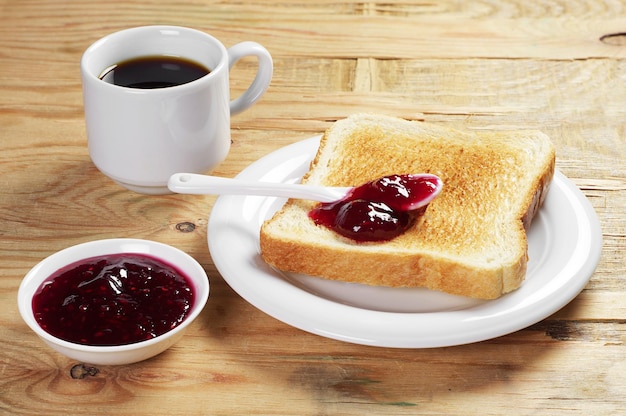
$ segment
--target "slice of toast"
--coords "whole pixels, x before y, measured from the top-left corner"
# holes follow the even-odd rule
[[[525,277],[528,257],[526,231],[544,199],[553,176],[555,164],[555,149],[549,138],[539,131],[473,132],[459,131],[437,125],[378,115],[358,114],[336,122],[322,137],[320,146],[308,172],[302,179],[303,183],[332,186],[356,186],[384,175],[410,173],[431,173],[440,177],[444,184],[441,194],[431,202],[425,212],[408,231],[390,241],[369,243],[359,243],[341,236],[323,226],[317,226],[307,215],[317,203],[304,200],[290,200],[269,220],[262,225],[260,233],[261,255],[268,264],[280,270],[348,282],[391,287],[424,287],[453,294],[483,299],[493,299],[518,288]]]

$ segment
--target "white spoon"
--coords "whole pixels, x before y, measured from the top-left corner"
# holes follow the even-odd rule
[[[168,187],[173,192],[185,194],[220,194],[270,196],[303,199],[321,202],[335,202],[345,197],[347,193],[353,189],[358,193],[361,187],[327,187],[310,185],[249,181],[189,173],[176,173],[169,178]],[[379,178],[379,186],[392,190],[392,198],[396,201],[385,201],[394,205],[397,209],[409,211],[418,209],[430,203],[441,191],[443,184],[440,178],[431,174],[413,174],[400,176],[395,175]],[[403,186],[411,183],[419,188],[409,190]],[[397,199],[396,196],[404,196],[406,199]]]
[[[321,202],[332,202],[343,198],[352,187],[327,187],[297,184],[276,183],[255,181],[249,181],[205,175],[188,173],[176,173],[171,176],[168,182],[168,187],[170,191],[183,194],[217,194],[270,196],[303,199]]]

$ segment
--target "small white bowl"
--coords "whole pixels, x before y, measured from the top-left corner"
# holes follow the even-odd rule
[[[161,353],[179,340],[188,326],[200,313],[208,300],[209,290],[209,282],[205,271],[197,261],[183,251],[168,245],[152,241],[136,239],[109,239],[89,242],[70,247],[53,254],[43,260],[31,269],[23,279],[18,292],[18,307],[24,321],[42,340],[55,350],[72,359],[87,363],[101,365],[116,365],[133,363],[147,359]],[[43,330],[35,319],[32,306],[32,298],[42,282],[64,266],[92,257],[118,253],[132,253],[149,255],[161,259],[179,269],[191,282],[195,297],[194,304],[183,322],[170,331],[149,340],[117,346],[94,346],[78,344],[60,339]]]

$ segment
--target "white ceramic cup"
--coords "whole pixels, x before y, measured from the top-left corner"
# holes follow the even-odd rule
[[[81,62],[84,107],[90,156],[97,168],[106,175],[123,186],[137,192],[151,194],[171,193],[167,187],[168,177],[177,172],[203,173],[213,169],[226,158],[230,148],[230,116],[248,108],[260,98],[269,86],[273,71],[273,63],[270,53],[256,42],[241,42],[227,49],[222,43],[210,35],[193,29],[173,26],[144,26],[120,31],[104,37],[94,43],[84,52]],[[194,81],[176,86],[151,89],[140,89],[115,85],[100,79],[106,68],[133,58],[164,55],[191,60],[209,69],[210,73]],[[237,98],[231,101],[229,89],[229,70],[236,62],[246,56],[255,56],[258,61],[258,71],[249,88]]]

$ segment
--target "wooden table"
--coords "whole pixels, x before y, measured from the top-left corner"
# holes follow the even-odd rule
[[[102,2],[78,1],[0,0],[0,414],[78,414],[273,414],[296,415],[359,414],[520,414],[609,415],[626,414],[626,34],[626,4],[612,1],[523,1],[519,0],[362,3],[349,0],[213,2],[208,0],[155,2],[134,0]],[[601,261],[585,290],[565,308],[527,329],[481,343],[437,349],[395,349],[354,345],[317,336],[291,327],[254,308],[231,289],[216,270],[206,246],[207,223],[215,198],[179,195],[150,197],[124,190],[99,173],[88,158],[78,63],[82,53],[94,40],[119,29],[150,24],[185,25],[214,34],[228,46],[244,40],[256,40],[270,49],[276,63],[271,87],[258,105],[232,119],[232,152],[214,174],[231,177],[262,156],[291,143],[319,134],[334,121],[359,111],[377,112],[474,130],[536,128],[549,134],[557,147],[557,167],[583,191],[599,215],[604,239]],[[111,237],[145,238],[171,244],[191,254],[207,269],[212,287],[208,305],[180,343],[153,359],[133,365],[95,367],[69,360],[46,347],[23,323],[17,311],[16,295],[21,279],[34,264],[51,253],[76,243]],[[241,92],[254,72],[254,62],[243,61],[231,72],[233,96]]]

